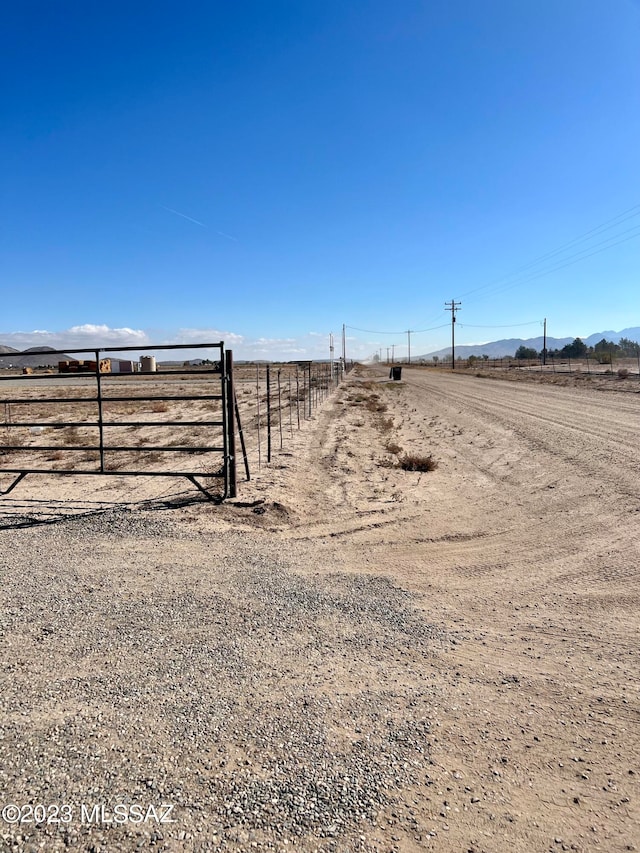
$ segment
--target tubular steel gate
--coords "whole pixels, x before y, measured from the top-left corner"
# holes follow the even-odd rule
[[[0,403],[4,405],[4,423],[0,420],[0,473],[17,475],[8,488],[0,491],[0,495],[9,494],[27,474],[52,474],[185,477],[209,498],[214,497],[200,481],[219,476],[224,482],[222,499],[237,497],[235,433],[237,407],[234,393],[232,352],[219,343],[54,350],[28,353],[46,360],[64,358],[69,354],[92,354],[91,361],[59,362],[59,372],[32,372],[26,367],[22,374],[0,375]],[[151,368],[147,373],[134,370],[132,362],[124,362],[127,372],[110,372],[123,365],[121,359],[107,357],[111,353],[215,349],[218,357],[197,367],[184,362],[174,369],[156,369],[153,357],[142,357],[143,365]],[[217,454],[217,462],[199,470],[190,462],[188,470],[143,470],[135,464],[125,471],[111,460],[118,454],[178,454],[178,458],[204,460],[203,454]],[[220,403],[220,415],[214,420],[206,410],[204,420],[182,419],[129,419],[133,407],[150,402],[150,413],[166,411],[179,401],[184,401],[192,418],[197,408],[210,409]],[[126,428],[134,436],[139,429],[168,428],[178,431],[180,437],[167,444],[148,444],[141,437],[137,444],[109,443],[106,437]],[[63,467],[35,467],[36,463],[11,467],[11,454],[25,456],[48,454],[49,459],[67,458],[84,451],[83,461],[96,461],[97,467],[79,469],[69,462]],[[24,443],[24,430],[30,435],[63,429],[62,444]],[[88,417],[54,420],[56,414],[76,406],[89,407]],[[66,396],[58,386],[56,396],[32,394],[31,390],[44,384],[62,385],[74,391]],[[157,393],[157,385],[171,386],[181,381],[191,382],[188,393]],[[213,429],[220,430],[218,442],[214,436],[194,446],[193,436],[209,435]],[[119,403],[126,417],[121,420],[110,417],[107,410],[117,408]],[[79,428],[97,435],[91,444],[76,432]],[[29,417],[28,410],[39,409],[40,418]],[[205,385],[202,393],[194,393],[193,385]],[[2,393],[13,383],[14,393]],[[122,388],[130,388],[135,393],[123,394]],[[22,389],[22,395],[15,393],[16,384]],[[18,415],[27,408],[26,420]],[[15,353],[17,360],[26,353]],[[79,397],[73,392],[81,388]]]

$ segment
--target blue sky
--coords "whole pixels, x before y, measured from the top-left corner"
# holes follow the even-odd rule
[[[358,358],[395,342],[400,355],[407,336],[380,333],[431,328],[412,337],[412,353],[430,352],[450,342],[445,300],[459,299],[458,343],[540,335],[543,316],[556,337],[640,325],[638,274],[640,255],[640,0],[399,0],[219,2],[131,2],[90,3],[25,0],[3,7],[1,33],[2,96],[0,216],[1,344],[71,346],[226,340],[239,357],[298,358],[328,356],[328,335],[348,323],[349,352]]]

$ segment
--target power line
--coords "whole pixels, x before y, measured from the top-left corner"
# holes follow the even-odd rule
[[[637,204],[554,249],[517,268],[511,273],[465,292],[460,296],[466,296],[484,291],[484,296],[494,296],[516,286],[528,283],[577,263],[640,236],[640,224],[612,235],[599,242],[587,246],[554,262],[548,267],[537,271],[531,269],[569,249],[619,225],[640,215],[640,204]],[[385,335],[399,335],[410,334],[407,330],[395,331],[364,329],[344,324],[343,328],[368,334]],[[462,324],[464,328],[506,328],[533,325],[541,321],[530,321],[525,323],[493,325]],[[424,333],[448,327],[449,323],[418,330],[410,330],[415,334]],[[453,299],[450,303],[446,303],[446,310],[452,310],[452,327],[455,322],[456,303]],[[522,276],[516,274],[531,270],[530,274]]]
[[[510,328],[534,325],[537,325],[543,322],[539,320],[534,321],[530,321],[525,323],[515,323],[495,325],[478,325],[465,323],[459,324],[460,327],[465,328],[485,328],[489,329],[498,328]]]
[[[382,334],[401,335],[406,333],[406,330],[398,331],[391,332],[387,331],[364,329],[345,324],[345,328],[366,333],[373,334]]]
[[[450,324],[446,323],[444,324],[426,329],[416,330],[412,330],[412,332],[417,333],[422,333],[435,330],[442,328],[444,328]]]
[[[372,334],[378,334],[401,335],[407,334],[407,329],[400,331],[385,331],[365,329],[348,325],[346,325],[346,328],[356,331]],[[450,325],[447,323],[442,325],[426,329],[416,330],[409,330],[413,333],[421,333],[436,330]]]
[[[570,247],[591,238],[591,237],[617,226],[628,220],[640,215],[640,204],[637,204],[595,227],[577,237],[517,268],[510,273],[465,292],[461,294],[461,298],[475,293],[498,284],[506,279],[508,280],[518,273],[526,270],[560,253]],[[614,239],[622,234],[618,234],[606,239]],[[611,248],[615,243],[605,248]],[[588,251],[588,247],[583,251]],[[629,232],[620,232],[624,234]]]
[[[485,293],[485,296],[494,296],[504,292],[513,287],[531,282],[559,270],[575,264],[592,256],[600,253],[635,238],[640,237],[640,225],[609,238],[595,245],[604,247],[590,251],[585,249],[573,255],[568,256],[563,262],[542,271],[534,272],[529,276],[526,276],[493,288]],[[632,231],[636,232],[621,240],[616,240],[617,237],[627,234]]]

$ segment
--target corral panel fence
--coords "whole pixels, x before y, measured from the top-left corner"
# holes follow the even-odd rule
[[[0,474],[16,475],[1,495],[9,494],[27,474],[69,474],[170,477],[184,476],[210,498],[210,477],[223,480],[222,499],[236,496],[237,485],[235,440],[237,408],[235,401],[232,352],[220,343],[54,350],[38,353],[45,360],[59,363],[45,372],[24,368],[22,373],[0,375],[0,416],[4,410],[4,423],[0,418]],[[171,368],[156,369],[154,352],[161,351],[179,356],[185,351],[213,351],[214,358],[170,362]],[[140,362],[121,361],[121,353],[134,352],[141,354]],[[89,360],[68,359],[69,355],[92,354]],[[37,441],[39,435],[47,437],[43,443]]]

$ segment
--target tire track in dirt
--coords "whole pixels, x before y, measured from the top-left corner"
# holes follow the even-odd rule
[[[538,386],[525,389],[495,382],[484,383],[481,390],[473,385],[474,380],[468,377],[458,377],[438,383],[443,378],[424,375],[409,378],[408,382],[426,392],[444,397],[453,405],[459,403],[472,406],[478,414],[502,418],[510,427],[523,425],[516,416],[526,416],[547,426],[578,431],[586,439],[598,438],[609,441],[614,431],[617,443],[625,444],[631,449],[636,447],[640,429],[640,396],[633,396],[634,403],[609,397],[602,401],[598,399],[599,394],[571,394],[555,387],[542,388]]]
[[[640,462],[637,451],[640,440],[640,395],[631,395],[633,402],[614,400],[608,395],[603,402],[598,392],[574,394],[563,400],[564,388],[532,386],[526,389],[515,387],[513,383],[483,381],[481,390],[474,387],[475,378],[409,374],[408,384],[435,398],[450,410],[458,405],[467,419],[472,414],[479,422],[509,430],[533,451],[551,456],[555,465],[569,466],[574,475],[577,469],[606,483],[619,496],[640,498]]]

